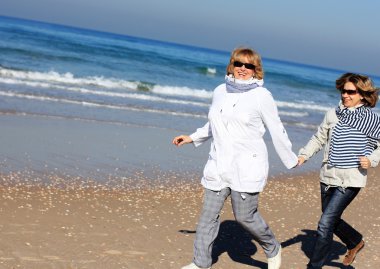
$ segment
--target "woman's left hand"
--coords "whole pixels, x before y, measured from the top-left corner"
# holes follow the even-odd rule
[[[359,157],[361,167],[364,169],[367,169],[371,167],[371,163],[369,159],[366,157],[365,157],[361,156],[363,157]]]

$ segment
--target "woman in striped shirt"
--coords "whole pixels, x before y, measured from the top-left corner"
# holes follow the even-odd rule
[[[364,246],[363,236],[356,230],[341,218],[343,212],[359,192],[361,188],[365,187],[367,178],[367,169],[378,165],[380,158],[380,117],[370,109],[376,106],[378,98],[378,91],[369,77],[357,74],[347,73],[336,80],[336,88],[341,92],[341,100],[338,107],[327,112],[322,123],[305,147],[300,150],[297,165],[301,165],[325,146],[324,156],[320,173],[320,183],[322,206],[322,215],[318,224],[317,238],[312,255],[308,264],[308,269],[320,269],[326,261],[333,238],[333,234],[337,235],[347,247],[348,251],[342,263],[347,266],[352,263],[356,255]]]

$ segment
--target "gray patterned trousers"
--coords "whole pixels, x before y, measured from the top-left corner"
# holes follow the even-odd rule
[[[242,193],[234,191],[229,188],[225,188],[219,192],[205,189],[203,207],[196,231],[196,236],[194,244],[194,258],[193,262],[199,267],[204,268],[210,267],[212,263],[212,250],[213,244],[218,234],[220,223],[219,215],[228,196],[231,195],[232,208],[236,221],[244,227],[247,231],[251,233],[253,237],[260,245],[268,258],[276,256],[280,247],[280,243],[276,240],[274,235],[258,211],[258,199],[259,193]]]

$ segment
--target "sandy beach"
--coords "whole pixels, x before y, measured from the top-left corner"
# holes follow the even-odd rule
[[[198,217],[201,208],[203,191],[199,181],[208,150],[207,144],[196,149],[192,146],[177,148],[171,144],[171,139],[181,131],[175,130],[57,118],[5,114],[0,117],[1,130],[0,137],[2,145],[0,164],[0,269],[16,268],[35,269],[55,268],[72,269],[86,268],[93,269],[149,269],[180,268],[191,261],[193,244]],[[277,174],[272,172],[266,188],[260,197],[260,210],[283,245],[283,269],[303,269],[308,261],[320,212],[318,175],[311,162],[298,169],[287,170],[277,160],[275,153],[269,152],[272,157],[271,166],[282,172]],[[366,245],[351,268],[380,268],[380,260],[376,251],[380,249],[380,235],[379,190],[380,168],[370,170],[368,187],[363,190],[350,206],[344,217],[365,235]],[[266,258],[261,248],[234,220],[229,200],[222,212],[220,232],[214,247],[214,269],[236,268],[267,268]],[[340,262],[345,252],[344,246],[336,239],[333,246],[333,254],[326,268],[345,268]]]
[[[114,186],[88,181],[84,183],[52,176],[49,184],[22,180],[26,177],[20,173],[1,176],[0,193],[0,231],[1,235],[0,250],[0,268],[122,268],[137,269],[154,268],[158,269],[171,268],[178,268],[191,261],[194,235],[202,198],[202,190],[197,178],[185,178],[176,174],[166,175],[166,180],[156,180],[154,184],[149,180],[142,178],[131,188],[131,183],[126,181]],[[280,178],[271,178],[261,197],[261,211],[283,246],[283,268],[290,269],[305,268],[312,244],[317,222],[320,214],[318,180],[316,173],[307,174]],[[363,190],[345,213],[344,218],[365,234],[366,246],[350,268],[380,268],[380,259],[377,252],[380,248],[379,188],[378,184],[380,169],[370,169],[368,187]],[[223,209],[221,228],[213,250],[214,260],[213,268],[267,268],[266,259],[262,250],[252,239],[234,220],[229,201]],[[346,268],[340,263],[346,249],[336,238],[333,245],[333,254],[325,268]]]
[[[185,42],[180,44],[75,27],[0,16],[1,51],[0,70],[0,269],[123,269],[178,269],[191,262],[193,243],[203,195],[200,179],[210,146],[210,140],[200,147],[187,146],[178,148],[171,143],[174,136],[189,134],[206,123],[214,87],[223,83],[231,52],[194,46]],[[283,246],[283,269],[305,269],[312,248],[320,212],[318,169],[323,154],[318,154],[303,167],[287,170],[274,150],[270,131],[263,136],[268,148],[270,177],[266,188],[260,197],[260,210]],[[265,69],[265,84],[277,103],[279,114],[296,153],[308,141],[322,120],[326,111],[337,105],[340,95],[333,85],[339,70],[294,62],[296,58],[287,53],[287,60],[263,58]],[[367,187],[359,195],[345,213],[344,217],[365,235],[366,246],[349,269],[380,268],[380,235],[379,190],[380,168],[371,169]],[[267,260],[260,246],[234,220],[229,200],[222,211],[220,232],[213,249],[213,269],[267,268]],[[332,254],[325,268],[346,268],[340,263],[347,249],[335,238]],[[380,81],[378,77],[374,77],[376,84]]]

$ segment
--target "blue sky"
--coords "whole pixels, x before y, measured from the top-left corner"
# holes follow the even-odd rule
[[[214,0],[106,0],[1,0],[0,15],[10,16],[49,22],[153,39],[229,51],[240,45],[247,45],[257,50],[263,57],[320,66],[380,76],[380,35],[378,18],[380,9],[380,2],[371,0],[355,1],[351,0],[339,1],[330,0],[308,1],[302,0],[274,1],[238,0],[234,1]]]

